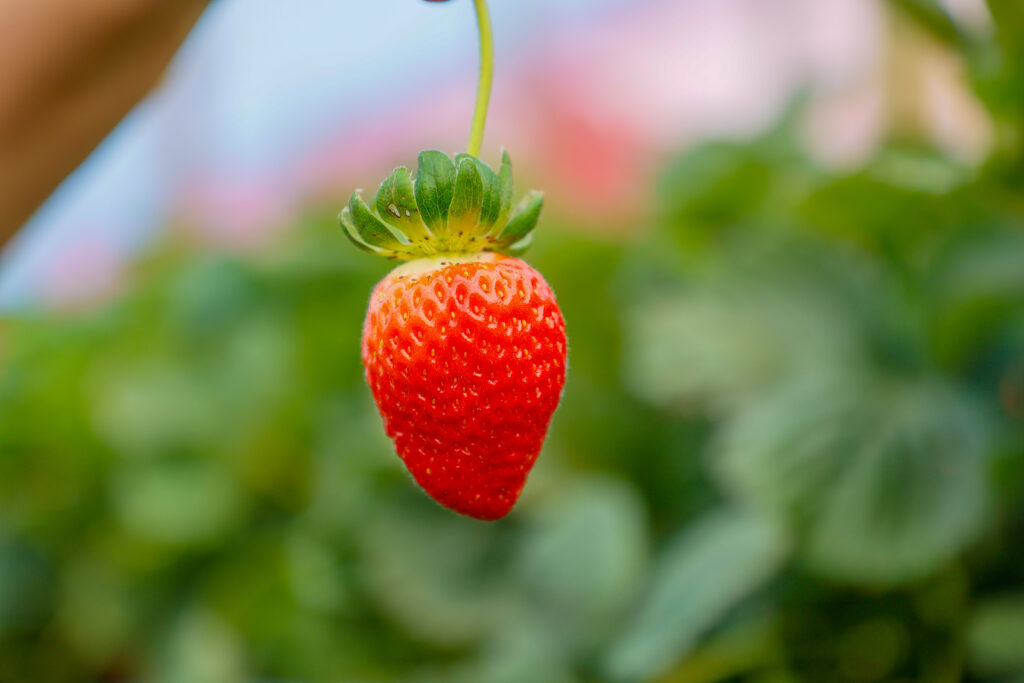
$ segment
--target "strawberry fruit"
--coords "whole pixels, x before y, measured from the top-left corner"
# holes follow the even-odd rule
[[[362,355],[367,381],[397,452],[419,485],[441,505],[481,521],[505,517],[515,504],[541,448],[564,385],[567,347],[564,322],[554,294],[538,272],[516,257],[529,246],[544,197],[533,191],[512,211],[512,175],[507,153],[498,174],[477,158],[462,154],[454,162],[441,152],[423,152],[415,179],[402,167],[380,186],[372,210],[356,192],[339,217],[347,235],[357,247],[385,257],[407,260],[383,279],[373,291],[363,332]]]

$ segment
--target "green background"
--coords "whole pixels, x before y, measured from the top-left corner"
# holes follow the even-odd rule
[[[1024,3],[989,0],[996,28],[988,39],[967,37],[930,1],[893,3],[922,30],[961,55],[996,131],[991,157],[979,167],[945,157],[908,130],[894,131],[874,158],[854,172],[825,171],[800,150],[801,97],[771,133],[748,143],[714,142],[689,150],[666,168],[650,197],[656,217],[641,238],[595,240],[569,216],[545,216],[529,258],[557,291],[571,338],[569,381],[544,452],[516,511],[495,525],[464,519],[435,506],[413,483],[392,451],[361,375],[358,335],[369,291],[389,265],[352,249],[332,219],[337,207],[311,207],[287,234],[258,254],[218,253],[172,237],[138,261],[129,291],[98,309],[72,316],[33,313],[0,322],[0,681],[256,681],[569,682],[1024,681]]]

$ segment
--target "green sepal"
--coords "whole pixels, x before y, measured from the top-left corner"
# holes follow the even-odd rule
[[[449,211],[448,222],[448,233],[450,245],[458,245],[473,237],[479,227],[484,200],[484,185],[477,165],[472,158],[463,156],[459,161],[453,197]]]
[[[430,234],[420,215],[420,211],[416,200],[414,187],[410,173],[404,166],[395,170],[389,178],[382,183],[375,200],[375,208],[379,217],[412,242],[428,238]]]
[[[439,151],[425,151],[420,154],[415,186],[415,197],[423,221],[436,237],[440,237],[447,234],[449,208],[452,203],[456,178],[456,168],[454,162],[446,155]]]
[[[391,255],[380,249],[368,245],[359,237],[359,233],[350,211],[349,207],[344,207],[339,214],[338,220],[346,236],[357,248],[368,253],[381,256],[389,256]]]
[[[482,228],[490,229],[498,219],[501,213],[501,199],[499,179],[497,174],[485,163],[479,159],[467,154],[458,154],[456,158],[456,163],[461,165],[464,160],[468,160],[474,163],[481,180],[483,192],[478,224]]]
[[[391,252],[399,252],[405,250],[409,242],[395,233],[388,225],[373,213],[357,191],[350,199],[349,208],[354,226],[358,237],[366,244],[381,250]]]
[[[381,184],[371,208],[356,191],[338,218],[347,236],[361,250],[390,258],[413,259],[438,255],[469,254],[487,250],[517,256],[528,248],[543,205],[543,193],[531,191],[513,211],[512,200],[514,191],[511,162],[507,152],[502,149],[502,165],[497,173],[482,160],[467,154],[459,154],[453,160],[438,150],[420,153],[416,177],[411,177],[407,168],[398,168]]]
[[[526,252],[532,245],[534,238],[534,234],[532,231],[522,239],[506,247],[500,249],[500,253],[510,256],[518,256]]]
[[[537,224],[543,204],[544,194],[536,190],[530,192],[520,203],[512,217],[497,237],[497,241],[503,245],[511,245],[518,242],[531,233]]]
[[[510,157],[507,150],[502,149],[502,163],[498,175],[500,206],[499,214],[496,224],[500,230],[504,226],[511,212],[514,193],[514,184]]]

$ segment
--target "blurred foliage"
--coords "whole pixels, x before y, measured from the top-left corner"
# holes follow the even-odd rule
[[[38,314],[0,324],[0,681],[382,681],[494,683],[620,681],[789,683],[799,681],[1024,681],[1024,202],[1024,12],[1017,0],[990,0],[996,26],[990,40],[967,35],[929,0],[894,2],[960,52],[998,129],[992,157],[977,168],[895,139],[858,170],[835,173],[812,163],[798,144],[799,105],[769,134],[749,143],[712,142],[689,151],[667,170],[658,189],[661,224],[633,245],[606,244],[548,225],[530,258],[558,292],[570,329],[570,379],[544,454],[515,513],[497,524],[476,523],[440,509],[417,490],[392,453],[362,379],[357,345],[365,301],[388,265],[353,251],[330,219],[315,211],[263,254],[222,254],[172,240],[138,263],[131,290],[101,309],[71,317]]]

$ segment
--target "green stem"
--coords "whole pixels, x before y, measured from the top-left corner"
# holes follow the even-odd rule
[[[493,32],[486,0],[474,0],[478,22],[480,37],[480,70],[476,102],[470,138],[467,148],[468,155],[479,156],[484,134],[493,80],[494,58]]]

